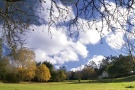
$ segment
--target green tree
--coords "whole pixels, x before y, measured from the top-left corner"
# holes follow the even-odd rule
[[[49,68],[50,72],[54,70],[53,64],[47,61],[43,61],[45,62],[41,63],[45,65]]]
[[[11,62],[8,57],[4,57],[4,59],[3,57],[1,61],[0,59],[0,80],[2,80],[4,82],[8,82],[9,83],[10,82],[14,83],[18,83],[19,81],[18,73],[16,67],[15,66],[11,64]]]
[[[4,81],[5,79],[6,81],[6,77],[8,73],[9,60],[7,57],[5,57],[1,60],[0,61],[0,79]]]
[[[58,71],[54,70],[53,72],[52,70],[51,77],[51,81],[58,82],[59,80],[58,74],[59,76]]]
[[[107,67],[107,71],[110,76],[115,77],[113,76],[118,76],[130,74],[130,72],[134,70],[135,64],[133,60],[132,61],[132,57],[128,56],[118,56],[120,57],[116,59],[112,64]]]
[[[76,79],[75,74],[75,72],[74,71],[70,71],[69,74],[69,80],[75,80]]]
[[[94,79],[98,76],[97,75],[94,69],[94,68],[89,67],[85,67],[81,72],[82,76],[81,74],[82,78],[83,79],[87,80]]]
[[[39,81],[43,81],[48,82],[46,81],[50,80],[51,76],[50,72],[47,66],[46,68],[46,65],[42,64],[38,66],[37,67],[36,72],[36,76],[38,80]]]
[[[62,70],[58,70],[58,75],[59,81],[64,81],[66,78],[67,77],[64,71]]]
[[[82,77],[81,71],[75,71],[75,76],[76,80],[80,81],[79,82],[80,84]]]
[[[59,81],[64,81],[66,78],[67,77],[64,71],[60,69],[60,70],[53,71],[52,74],[52,79],[51,77],[52,80],[50,81],[61,82]]]

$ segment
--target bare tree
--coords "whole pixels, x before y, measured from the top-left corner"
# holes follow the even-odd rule
[[[108,32],[112,31],[113,32],[117,32],[119,28],[120,29],[124,30],[125,32],[132,33],[132,30],[134,30],[135,17],[134,14],[135,7],[134,0],[49,0],[51,4],[49,8],[47,8],[49,15],[49,16],[48,20],[41,24],[45,24],[48,25],[48,30],[50,34],[51,32],[51,26],[54,26],[58,28],[64,26],[68,27],[68,32],[69,36],[73,36],[75,34],[80,35],[78,34],[82,31],[86,32],[84,25],[87,26],[87,30],[91,30],[93,26],[97,26],[95,29],[96,30],[100,33],[101,37],[104,35],[103,31],[105,27],[108,31]],[[1,25],[2,23],[3,31],[2,29],[4,40],[6,37],[6,40],[10,46],[10,47],[15,46],[19,44],[23,45],[23,39],[19,36],[25,34],[26,30],[28,30],[30,25],[36,23],[32,23],[38,21],[38,19],[42,19],[42,17],[39,17],[34,14],[33,13],[37,4],[41,7],[41,12],[44,12],[44,8],[42,7],[42,3],[45,3],[49,1],[47,0],[31,0],[32,1],[30,4],[30,0],[5,0],[0,1],[0,2],[2,6],[0,6],[0,20],[2,20]],[[97,23],[100,22],[101,26],[100,29],[97,24]],[[76,30],[71,30],[73,26]],[[73,12],[73,16],[69,13]],[[64,5],[61,7],[60,3]],[[54,13],[57,12],[57,15]],[[36,17],[36,19],[34,18],[32,17]],[[34,4],[31,3],[35,2],[34,3]]]
[[[131,57],[134,61],[135,49],[135,38],[134,33],[126,33],[123,38],[124,38],[125,43],[124,44],[121,50],[122,50],[122,52],[130,56],[131,56]]]
[[[30,24],[37,23],[39,22],[36,20],[40,19],[39,17],[34,14],[35,4],[39,3],[36,1],[32,1],[34,2],[30,4],[30,1],[24,0],[1,0],[0,3],[0,18],[1,22],[0,22],[2,30],[1,31],[2,36],[3,40],[4,41],[10,46],[8,47],[15,48],[19,45],[21,46],[23,45],[25,40],[21,37],[26,34],[26,33],[30,28],[29,29]]]

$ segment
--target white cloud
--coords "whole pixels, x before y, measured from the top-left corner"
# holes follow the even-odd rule
[[[54,58],[57,62],[57,64],[64,64],[65,62],[74,61],[78,61],[78,59],[79,61],[78,56],[76,52],[74,52],[73,48],[69,48],[71,47],[67,48],[67,49],[62,51],[56,55],[54,55]]]
[[[86,46],[81,43],[78,41],[76,42],[78,43],[72,43],[72,46],[75,50],[75,52],[82,56],[84,57],[82,58],[86,58],[88,53]]]
[[[38,61],[42,61],[47,60],[53,63],[54,64],[64,64],[65,62],[74,61],[78,61],[78,55],[83,56],[81,57],[86,58],[88,53],[88,52],[85,45],[78,41],[79,42],[73,42],[72,39],[73,38],[69,39],[68,38],[65,32],[66,32],[67,27],[62,27],[57,30],[59,28],[56,28],[52,26],[50,26],[50,33],[48,30],[48,26],[46,25],[37,26],[33,25],[32,29],[34,26],[35,31],[29,31],[31,32],[27,34],[26,46],[30,48],[33,48],[36,54],[36,60]],[[60,3],[58,3],[58,6],[65,9],[62,10],[61,8],[60,12],[61,14],[59,14],[57,9],[54,6],[54,12],[52,13],[54,16],[56,16],[51,18],[57,22],[55,22],[56,24],[60,22],[66,22],[70,20],[75,17],[74,15],[73,8],[69,6],[65,6]],[[50,14],[48,9],[51,7],[51,0],[49,0],[45,2],[47,3],[43,3],[42,6],[44,10],[41,14],[40,9],[36,9],[39,10],[37,14],[41,17],[44,17],[45,22],[50,20],[49,14]],[[54,18],[57,17],[59,17],[60,18]],[[59,15],[63,14],[60,16]],[[58,20],[55,20],[56,19]]]
[[[108,35],[111,31],[112,30],[108,31],[108,27],[106,22],[104,21],[105,22],[100,21],[96,22],[92,21],[88,21],[80,18],[78,20],[78,26],[77,27],[79,28],[75,28],[75,25],[72,29],[73,32],[78,31],[78,30],[75,29],[79,29],[79,35],[78,41],[85,45],[90,44],[94,44],[92,45],[99,43],[101,38],[106,37],[104,36]]]
[[[36,60],[39,61],[49,61],[54,64],[64,64],[66,62],[73,61],[77,61],[79,60],[78,55],[83,56],[81,57],[86,58],[88,54],[87,48],[83,44],[78,41],[79,42],[73,42],[72,39],[68,39],[68,38],[63,30],[62,29],[64,28],[62,28],[58,30],[55,29],[57,28],[51,27],[52,32],[51,30],[52,36],[48,35],[49,34],[46,26],[33,26],[35,27],[35,31],[31,31],[26,35],[28,36],[26,40],[26,45],[24,46],[31,48],[35,51],[36,55]]]
[[[69,71],[79,71],[83,70],[85,66],[83,65],[80,66],[76,68],[73,68]]]
[[[123,37],[124,33],[120,32],[116,32],[116,34],[113,33],[107,36],[106,41],[111,48],[117,49],[121,49],[124,43]]]
[[[38,26],[40,27],[36,26],[38,27],[34,26],[36,27],[35,31],[32,31],[26,35],[28,36],[27,39],[27,46],[31,48],[37,49],[40,48],[41,50],[45,50],[45,54],[46,53],[49,55],[53,55],[59,53],[59,51],[60,51],[67,47],[69,43],[69,41],[67,41],[67,39],[66,35],[59,30],[58,32],[54,27],[51,32],[52,34],[52,39],[50,35],[47,34],[49,34],[46,26]]]
[[[48,30],[47,26],[41,25],[43,26],[33,26],[35,27],[35,31],[31,33],[28,34],[27,45],[25,46],[27,46],[34,49],[36,53],[36,60],[38,61],[42,61],[46,60],[50,61],[54,64],[63,64],[66,62],[73,61],[77,61],[79,60],[78,55],[79,55],[84,58],[86,58],[88,54],[88,51],[86,45],[89,44],[96,44],[100,41],[101,37],[101,29],[103,34],[104,34],[103,37],[107,36],[110,31],[107,31],[108,28],[106,23],[105,21],[102,25],[102,21],[96,22],[97,23],[93,25],[93,22],[89,22],[80,18],[78,20],[78,26],[81,31],[79,34],[79,37],[77,42],[73,42],[72,39],[73,38],[69,39],[68,38],[65,32],[66,32],[67,27],[62,27],[58,30],[54,27],[51,26],[51,31],[50,31],[52,35],[52,39],[49,37],[51,37],[49,33],[48,34]],[[66,21],[70,21],[69,20],[74,17],[72,7],[66,7],[67,10],[68,9],[69,11],[67,15],[67,12],[60,11],[63,12],[63,16],[55,23]],[[45,4],[43,4],[44,12],[45,13],[40,13],[38,14],[42,17],[45,17],[45,20],[48,21],[49,16],[47,8],[50,8],[50,0]],[[55,8],[55,10],[53,14],[54,15],[57,17],[59,14]],[[73,25],[71,29],[72,32],[76,31],[77,27],[76,29]],[[109,43],[109,39],[112,39],[108,37],[107,42],[110,46],[113,45]],[[62,4],[58,3],[61,8],[65,8]],[[83,24],[81,23],[82,21],[83,23]],[[65,18],[67,19],[62,19]],[[103,27],[103,31],[102,29]],[[55,18],[54,19],[55,21]],[[102,26],[103,25],[105,26]]]
[[[82,32],[79,37],[79,41],[84,44],[96,44],[100,41],[100,37],[101,38],[99,33],[95,30],[89,30],[85,32]]]
[[[51,34],[49,33],[48,32],[48,27],[44,25],[40,26],[34,26],[35,30],[36,31],[29,31],[31,32],[27,34],[28,38],[27,36],[26,46],[30,48],[33,48],[36,54],[36,60],[39,61],[45,61],[45,60],[49,61],[54,64],[64,64],[65,62],[74,61],[79,61],[79,55],[84,58],[86,58],[89,52],[88,51],[86,45],[91,44],[95,45],[96,44],[100,41],[101,37],[101,36],[106,38],[106,42],[107,42],[109,46],[115,49],[120,49],[122,46],[124,42],[123,39],[123,33],[122,33],[118,31],[117,33],[113,34],[111,34],[111,30],[108,30],[107,22],[98,21],[94,22],[95,21],[89,21],[79,18],[78,19],[78,29],[80,30],[78,40],[77,42],[72,42],[73,38],[69,39],[68,38],[65,32],[66,32],[67,27],[62,27],[58,30],[54,27],[51,26],[50,30]],[[60,22],[66,22],[70,20],[75,17],[73,10],[73,8],[69,6],[66,6],[66,7],[60,3],[58,3],[59,7],[66,9],[69,12],[60,10],[60,13],[64,14],[61,16],[60,17],[58,11],[55,7],[54,9],[53,7],[54,11],[52,14],[56,16],[51,19],[57,20],[56,24]],[[51,0],[48,0],[41,6],[45,9],[44,10],[42,13],[39,8],[38,10],[39,10],[37,14],[41,17],[44,17],[45,20],[48,21],[50,20],[49,13],[50,15],[48,8],[52,7],[51,6]],[[117,27],[121,30],[122,29],[120,25],[117,21],[117,20],[124,25],[127,23],[125,22],[123,22],[123,16],[122,18],[120,13],[119,15],[114,16],[114,18],[108,18],[110,19],[110,23],[113,27]],[[95,61],[97,64],[101,59],[105,58],[101,55],[98,56],[93,56],[93,58],[89,60],[91,60]],[[112,5],[108,5],[106,6],[108,10],[112,11],[111,13],[113,14],[116,6],[112,3],[109,3]],[[71,32],[73,32],[77,31],[77,29],[74,25],[70,28],[72,29]],[[128,13],[124,10],[126,9],[119,8],[123,10],[122,13],[120,10],[119,12],[123,14],[127,14]],[[84,65],[77,67],[77,69],[81,69],[84,68]],[[104,10],[104,8],[100,8],[102,9],[103,12]],[[58,18],[55,18],[59,16],[59,20]],[[102,36],[101,34],[102,31]]]
[[[96,64],[97,66],[105,57],[101,55],[94,55],[91,60],[90,58],[87,64],[89,64],[90,61],[94,61]]]
[[[35,51],[36,57],[36,61],[39,61],[37,62],[41,61],[42,62],[47,61],[52,63],[53,64],[57,64],[57,61],[53,59],[53,58],[48,56],[45,52],[45,51],[40,49],[36,49]]]

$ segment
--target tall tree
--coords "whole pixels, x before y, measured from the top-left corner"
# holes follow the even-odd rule
[[[21,79],[22,77],[22,80],[31,80],[33,77],[34,79],[36,67],[35,58],[35,53],[33,51],[26,48],[21,48],[23,49],[16,50],[14,54],[13,55],[14,59],[13,64],[17,66],[16,67],[18,68],[19,75]]]

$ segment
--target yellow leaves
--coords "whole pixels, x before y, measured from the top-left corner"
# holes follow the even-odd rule
[[[36,68],[34,67],[35,68],[30,67],[28,68],[20,67],[22,68],[18,68],[18,72],[19,76],[22,80],[29,80],[29,81],[34,78],[35,74],[35,72]]]
[[[35,54],[32,50],[25,48],[21,48],[23,49],[17,50],[15,51],[14,58],[15,60],[19,60],[21,62],[27,61],[31,61],[35,60]]]
[[[42,64],[41,65],[37,67],[36,72],[36,76],[39,82],[40,81],[46,81],[46,83],[49,79],[50,81],[51,76],[50,72],[47,66],[46,68],[46,65]]]
[[[17,50],[16,51],[14,55],[15,62],[18,68],[18,72],[21,79],[24,80],[32,80],[30,79],[34,78],[35,74],[36,66],[34,59],[35,61],[35,53],[33,51],[26,48],[21,48],[23,49]]]

